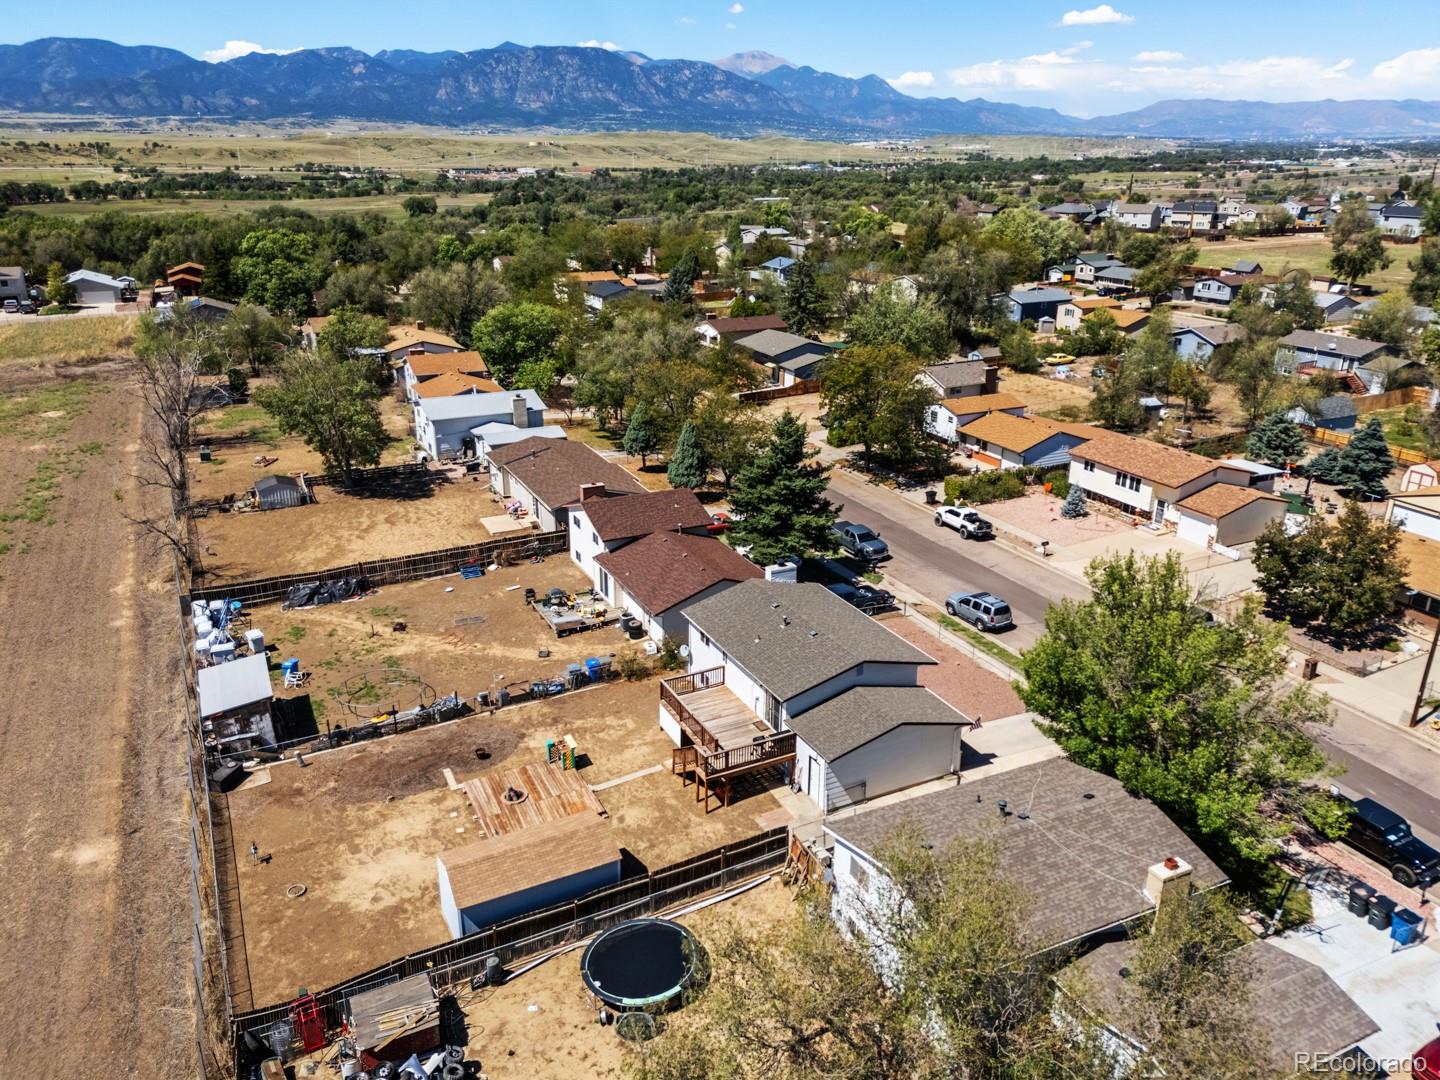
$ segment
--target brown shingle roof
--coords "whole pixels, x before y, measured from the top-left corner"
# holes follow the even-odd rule
[[[1265,500],[1281,503],[1285,501],[1278,496],[1253,489],[1226,483],[1216,483],[1182,500],[1178,504],[1181,508],[1194,512],[1214,520],[1218,520],[1256,501]]]
[[[489,452],[491,464],[504,470],[553,510],[579,502],[581,484],[602,484],[608,492],[620,494],[643,493],[646,489],[629,472],[602,457],[589,447],[577,442],[532,437]]]
[[[998,871],[1030,895],[1027,923],[1039,947],[1058,945],[1109,928],[1149,911],[1154,906],[1143,893],[1148,867],[1173,855],[1192,865],[1192,882],[1203,889],[1225,883],[1226,875],[1153,802],[1128,794],[1119,781],[1060,758],[1021,767],[894,804],[826,820],[825,829],[870,856],[908,819],[918,824],[928,840],[941,850],[957,839],[992,838],[998,845]],[[1008,816],[1001,818],[997,800],[1006,799]]]
[[[1113,308],[1117,309],[1121,307],[1121,301],[1113,297],[1077,297],[1067,303],[1083,311],[1089,311],[1099,309]]]
[[[718,334],[740,334],[755,333],[766,329],[783,331],[787,329],[787,323],[782,316],[773,314],[736,317],[726,317],[709,320],[708,325]]]
[[[421,378],[436,376],[450,372],[458,372],[483,376],[488,374],[488,366],[478,352],[470,350],[447,353],[419,353],[407,357],[406,362],[415,376]]]
[[[1174,489],[1217,468],[1217,462],[1192,453],[1147,440],[1109,432],[1071,451],[1071,457],[1121,471]]]
[[[412,326],[400,326],[390,328],[389,338],[385,347],[387,352],[393,352],[401,348],[426,344],[433,344],[459,351],[461,345],[451,337],[436,331],[418,329]]]
[[[940,404],[955,415],[983,414],[988,412],[1025,407],[1026,403],[1013,395],[1005,393],[994,393],[944,399]]]
[[[1122,309],[1112,309],[1109,312],[1117,327],[1123,331],[1149,319],[1149,312],[1132,309]]]
[[[1409,587],[1427,595],[1440,598],[1440,543],[1401,529],[1399,536],[1398,552],[1408,563],[1405,580]]]
[[[721,582],[736,582],[763,577],[763,570],[717,539],[682,533],[656,532],[615,552],[598,555],[596,562],[610,572],[623,589],[651,615],[657,615]]]
[[[1080,434],[1040,418],[1019,417],[1003,412],[992,412],[973,421],[960,429],[960,433],[1020,454],[1057,434]]]
[[[708,525],[712,519],[692,490],[675,489],[621,497],[586,500],[583,507],[597,535],[606,543],[645,536],[655,531],[691,529]]]
[[[416,384],[414,388],[415,394],[421,398],[443,397],[472,393],[484,393],[499,392],[504,389],[495,381],[456,371],[450,371]]]

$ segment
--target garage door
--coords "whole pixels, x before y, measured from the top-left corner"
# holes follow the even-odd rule
[[[1177,526],[1177,536],[1182,540],[1200,547],[1208,547],[1211,538],[1213,525],[1209,520],[1193,515],[1182,510]]]

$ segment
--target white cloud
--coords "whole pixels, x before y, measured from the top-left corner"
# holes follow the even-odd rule
[[[1134,17],[1118,11],[1109,4],[1102,4],[1093,8],[1082,10],[1070,10],[1063,15],[1060,21],[1061,26],[1084,26],[1110,24],[1126,24],[1134,22]]]
[[[898,76],[887,80],[892,87],[903,92],[909,89],[934,86],[935,76],[931,71],[907,71]]]
[[[689,16],[681,16],[676,19],[676,24],[687,26],[693,26],[697,24],[697,20]]]
[[[1166,50],[1152,50],[1136,53],[1132,59],[1137,63],[1168,63],[1177,62],[1184,59],[1184,54],[1178,51]]]
[[[733,22],[728,22],[724,24],[726,30],[730,30],[732,31],[736,29],[736,24]]]
[[[299,51],[299,49],[286,49],[268,48],[256,43],[239,39],[226,41],[222,48],[202,52],[202,59],[212,63],[218,63],[255,53],[274,55],[285,55]]]
[[[737,2],[731,4],[728,9],[728,12],[732,15],[738,15],[744,12],[745,9],[742,3]]]
[[[1377,64],[1371,72],[1371,78],[1384,83],[1401,83],[1405,84],[1428,83],[1440,76],[1440,48],[1423,48],[1406,52]]]
[[[619,51],[622,47],[611,41],[601,41],[594,39],[577,42],[577,47],[586,48],[599,48],[608,51]]]

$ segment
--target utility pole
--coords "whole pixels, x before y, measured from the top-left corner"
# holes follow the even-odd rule
[[[1425,693],[1429,682],[1430,673],[1435,656],[1437,645],[1440,641],[1440,623],[1432,634],[1432,641],[1429,649],[1420,684],[1417,690],[1415,702],[1408,726],[1412,728],[1418,724],[1420,711],[1424,702]]]

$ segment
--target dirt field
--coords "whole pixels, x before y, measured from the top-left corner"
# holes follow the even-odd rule
[[[7,466],[0,480],[0,674],[10,706],[0,726],[6,797],[0,807],[0,858],[9,892],[0,919],[0,1031],[18,1034],[50,1016],[80,1025],[84,1036],[67,1040],[65,1063],[19,1067],[40,1074],[186,1077],[195,1075],[194,1007],[189,995],[191,916],[186,850],[185,769],[181,730],[174,595],[167,568],[133,543],[115,510],[140,498],[131,478],[138,417],[137,401],[116,384],[36,382],[37,372],[13,365],[0,376],[0,449]]]
[[[1027,374],[1006,370],[1001,375],[999,392],[1012,394],[1026,403],[1032,415],[1048,416],[1058,410],[1068,408],[1078,409],[1082,418],[1094,396],[1086,379],[1060,380],[1037,374]]]
[[[308,756],[305,768],[286,762],[267,769],[268,781],[240,789],[229,797],[241,890],[246,947],[256,1005],[290,996],[298,985],[327,985],[407,952],[444,941],[448,935],[439,908],[435,866],[437,853],[469,842],[470,809],[462,792],[449,790],[441,771],[448,766],[461,781],[485,770],[543,760],[545,739],[567,734],[574,736],[582,754],[582,778],[595,785],[666,762],[666,769],[600,791],[619,845],[643,866],[658,868],[761,831],[756,818],[778,807],[771,795],[755,789],[724,810],[707,815],[668,767],[671,745],[657,724],[658,687],[654,680],[619,682],[407,734]],[[285,890],[298,881],[306,886],[305,896],[289,900]],[[253,840],[265,861],[255,865],[245,854]]]

